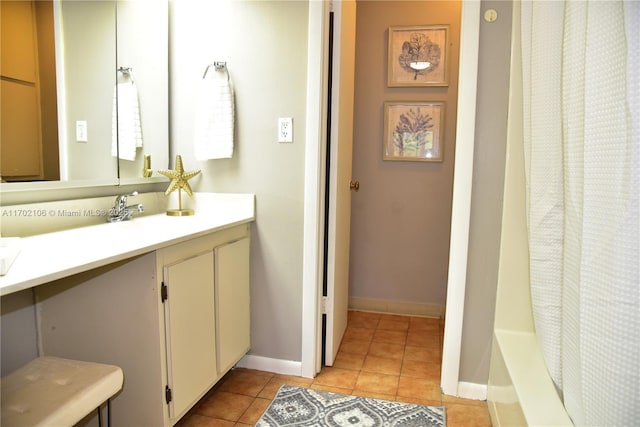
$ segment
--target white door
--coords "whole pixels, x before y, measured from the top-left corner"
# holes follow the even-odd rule
[[[351,198],[350,188],[352,165],[353,123],[355,53],[356,2],[352,0],[333,2],[334,29],[332,86],[331,95],[330,163],[328,192],[329,190],[327,265],[326,276],[327,280],[325,350],[325,364],[332,366],[347,325],[348,297]]]

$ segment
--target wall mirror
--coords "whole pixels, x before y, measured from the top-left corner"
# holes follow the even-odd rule
[[[142,176],[145,156],[150,155],[152,170],[168,168],[168,2],[155,0],[122,0],[118,1],[64,0],[8,1],[2,0],[2,192],[16,189],[69,187],[157,182],[155,172],[151,178]]]

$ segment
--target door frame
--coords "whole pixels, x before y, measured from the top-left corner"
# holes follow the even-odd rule
[[[329,2],[309,1],[307,100],[304,195],[303,269],[301,375],[312,379],[321,369],[322,333],[321,322],[323,246],[325,173],[324,169],[326,142],[326,116],[327,96],[326,85],[328,56],[327,39],[330,6]],[[462,0],[458,101],[452,213],[444,342],[441,379],[442,392],[449,395],[458,395],[459,373],[466,280],[473,160],[479,41],[480,2]]]
[[[307,60],[307,71],[306,134],[303,215],[302,324],[301,375],[311,379],[321,370],[322,334],[322,296],[324,245],[324,225],[325,219],[324,204],[326,172],[324,167],[326,158],[326,129],[328,94],[326,84],[328,77],[328,42],[330,2],[324,1],[309,1]]]

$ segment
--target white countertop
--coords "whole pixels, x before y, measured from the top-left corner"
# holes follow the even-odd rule
[[[156,250],[164,247],[255,220],[255,195],[248,194],[196,193],[195,216],[176,217],[168,216],[164,213],[141,217],[118,223],[106,223],[25,237],[21,239],[21,251],[5,276],[0,277],[0,296],[16,292],[78,273]]]

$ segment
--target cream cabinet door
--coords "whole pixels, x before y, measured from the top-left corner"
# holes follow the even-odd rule
[[[224,245],[215,248],[216,270],[216,314],[218,335],[217,336],[218,375],[222,375],[237,363],[248,351],[250,347],[250,334],[249,249],[249,237]]]
[[[214,264],[213,251],[211,250],[198,255],[164,267],[164,285],[166,286],[167,298],[165,302],[165,322],[168,392],[171,396],[169,402],[169,419],[180,418],[213,384],[218,377],[216,369],[215,316]]]

